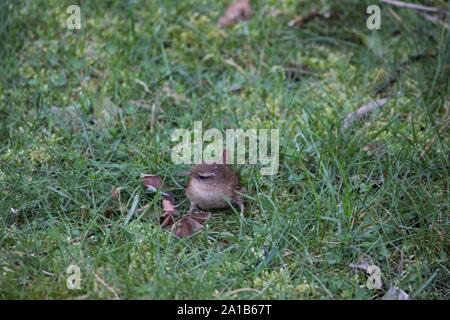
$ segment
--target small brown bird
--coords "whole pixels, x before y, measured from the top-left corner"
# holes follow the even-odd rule
[[[190,179],[188,185],[185,189],[185,193],[191,204],[189,212],[194,211],[196,207],[204,210],[228,208],[232,204],[236,204],[240,209],[242,215],[244,211],[244,202],[240,195],[246,191],[241,187],[239,174],[226,164],[209,164],[203,163],[195,166],[189,174]]]

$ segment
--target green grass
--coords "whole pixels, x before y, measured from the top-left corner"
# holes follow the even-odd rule
[[[215,24],[227,5],[226,1],[80,1],[83,29],[75,32],[65,28],[66,7],[74,1],[0,1],[0,299],[101,298],[201,299],[205,298],[308,299],[378,299],[384,292],[366,288],[367,275],[347,267],[365,255],[380,267],[385,288],[395,284],[416,299],[449,299],[449,129],[444,125],[448,120],[450,84],[450,39],[448,31],[423,20],[416,12],[382,6],[382,30],[366,30],[366,7],[374,1],[321,1],[320,10],[340,10],[339,20],[316,20],[299,29],[288,27],[288,22],[299,14],[306,15],[312,8],[312,1],[253,1],[253,20],[221,32]],[[202,120],[204,128],[280,128],[280,170],[276,176],[260,176],[258,167],[247,165],[238,167],[248,194],[246,219],[241,223],[238,213],[231,210],[213,215],[204,231],[181,241],[156,224],[161,211],[159,195],[146,194],[138,175],[143,172],[158,173],[175,194],[183,210],[188,207],[182,191],[186,181],[175,174],[182,169],[172,163],[170,135],[175,128],[192,128],[195,120]],[[402,62],[419,53],[427,56],[402,69],[397,82],[386,90],[396,97],[367,121],[359,124],[343,135],[338,129],[347,114],[375,98],[374,89],[388,78]],[[66,269],[72,264],[81,267],[81,290],[68,290]],[[149,203],[150,207],[125,226],[125,217],[137,194],[140,208]],[[295,79],[286,77],[283,68],[292,63],[305,65],[310,72]],[[124,187],[119,201],[111,198],[112,187]],[[78,118],[65,114],[64,110],[77,110]],[[274,18],[269,14],[275,7],[282,13]],[[85,239],[74,244],[68,240],[78,237]],[[444,1],[427,1],[444,7]],[[424,159],[419,156],[430,145]],[[156,112],[151,123],[153,104]]]

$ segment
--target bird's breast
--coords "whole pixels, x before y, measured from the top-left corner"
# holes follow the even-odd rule
[[[215,209],[224,208],[229,206],[229,202],[232,196],[226,187],[222,187],[210,185],[206,183],[201,183],[195,179],[191,179],[187,188],[186,189],[186,195],[190,201],[195,203],[199,208],[204,209]]]

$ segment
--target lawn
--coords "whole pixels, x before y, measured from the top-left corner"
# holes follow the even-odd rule
[[[222,30],[216,25],[230,1],[170,0],[77,1],[81,9],[81,30],[68,30],[66,8],[75,1],[48,1],[2,0],[0,4],[0,299],[380,299],[390,287],[401,288],[412,299],[449,299],[450,279],[449,267],[450,31],[425,19],[420,12],[382,4],[380,30],[368,30],[366,7],[379,1],[346,0],[342,1],[270,0],[252,1],[252,19]],[[235,209],[214,212],[202,231],[181,240],[159,225],[161,193],[147,193],[139,174],[157,173],[176,198],[182,212],[190,206],[183,193],[188,179],[177,174],[189,166],[175,165],[171,159],[171,135],[175,129],[192,129],[194,121],[203,121],[203,128],[280,129],[280,161],[277,175],[260,175],[259,165],[236,165],[247,193],[244,220]],[[346,116],[363,105],[382,97],[390,97],[388,103],[346,130],[340,129]],[[370,274],[351,265],[374,265],[380,268],[382,285],[379,290],[366,286]],[[81,280],[79,290],[67,286],[71,264],[79,268]],[[288,25],[294,18],[307,16],[315,8],[323,15],[296,26]],[[447,0],[422,1],[423,4],[446,8]],[[126,219],[134,204],[140,210],[130,219]]]

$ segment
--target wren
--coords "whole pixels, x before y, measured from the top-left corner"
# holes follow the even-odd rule
[[[226,164],[221,164],[213,163],[211,164],[203,163],[195,166],[189,174],[189,181],[188,185],[185,189],[185,193],[190,202],[190,213],[197,208],[204,210],[217,209],[222,209],[230,207],[230,205],[237,205],[240,209],[242,215],[244,211],[244,202],[240,195],[246,191],[241,187],[239,174]]]

